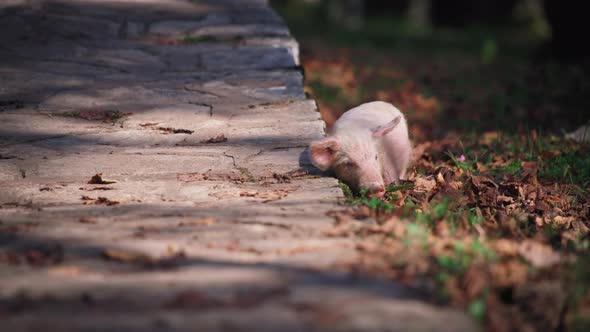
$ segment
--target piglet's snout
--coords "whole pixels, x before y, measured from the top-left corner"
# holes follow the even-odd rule
[[[372,197],[377,197],[381,198],[383,197],[385,193],[385,189],[383,185],[378,183],[370,183],[367,188],[368,190],[368,195]]]

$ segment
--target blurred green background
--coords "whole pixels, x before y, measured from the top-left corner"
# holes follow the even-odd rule
[[[588,46],[583,37],[585,14],[582,9],[583,3],[548,0],[490,0],[480,1],[458,0],[406,0],[402,1],[340,0],[275,0],[270,2],[285,20],[300,44],[302,64],[305,70],[307,91],[319,102],[321,112],[329,127],[342,112],[363,102],[379,99],[391,102],[404,111],[412,124],[412,135],[419,141],[441,137],[451,132],[461,133],[495,131],[514,133],[535,129],[558,134],[571,131],[588,121],[590,81],[588,77]]]

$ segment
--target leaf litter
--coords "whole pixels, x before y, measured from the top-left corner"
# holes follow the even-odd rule
[[[571,322],[583,312],[590,312],[590,264],[583,264],[590,248],[590,145],[571,135],[565,138],[512,125],[526,121],[551,127],[565,122],[546,121],[562,100],[545,93],[549,87],[532,78],[539,73],[530,74],[528,90],[535,97],[535,114],[517,112],[513,117],[497,118],[498,107],[530,107],[497,103],[504,87],[514,86],[513,82],[505,83],[500,81],[514,79],[506,69],[498,70],[486,89],[478,82],[463,92],[448,81],[454,77],[468,78],[474,74],[467,65],[435,70],[403,55],[386,56],[367,49],[327,48],[312,41],[311,49],[304,50],[302,60],[307,73],[306,91],[318,101],[321,113],[329,129],[343,111],[366,101],[382,100],[391,102],[406,113],[415,145],[407,184],[412,186],[389,191],[384,201],[348,196],[348,211],[331,214],[335,218],[334,227],[326,232],[327,236],[350,237],[356,240],[359,259],[341,267],[352,271],[389,278],[430,292],[434,301],[462,308],[482,323],[487,331],[544,331]],[[479,126],[471,134],[465,124]],[[425,90],[436,91],[436,94],[424,94]]]

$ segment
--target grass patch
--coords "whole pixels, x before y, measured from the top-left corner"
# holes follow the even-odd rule
[[[565,153],[544,161],[542,170],[540,172],[540,176],[546,180],[564,183],[570,183],[579,185],[586,188],[590,183],[590,154],[588,149],[581,149],[577,151]]]

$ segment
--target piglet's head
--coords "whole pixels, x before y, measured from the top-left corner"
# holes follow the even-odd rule
[[[337,177],[351,187],[351,189],[358,192],[362,189],[367,189],[370,195],[380,197],[384,195],[385,190],[385,186],[382,175],[381,157],[379,156],[377,145],[378,140],[388,133],[399,124],[401,117],[398,116],[391,121],[383,125],[373,128],[368,128],[364,131],[356,132],[348,132],[333,136],[311,143],[310,148],[310,158],[313,165],[322,171],[333,170]]]

